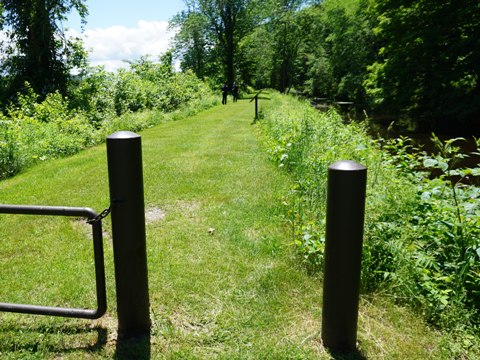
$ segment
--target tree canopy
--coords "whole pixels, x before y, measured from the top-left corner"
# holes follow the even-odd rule
[[[480,4],[477,0],[453,1],[444,1],[422,0],[403,2],[396,0],[376,0],[374,9],[378,17],[378,22],[374,30],[382,46],[378,52],[378,59],[369,67],[370,75],[367,88],[374,101],[383,108],[407,112],[414,115],[420,122],[423,127],[431,127],[431,123],[434,118],[437,126],[449,125],[451,121],[477,121],[480,110]]]
[[[23,87],[25,82],[29,83],[33,90],[42,97],[57,90],[63,93],[67,92],[67,84],[71,69],[82,65],[87,60],[79,39],[67,39],[62,28],[62,22],[72,10],[76,10],[84,22],[88,13],[85,0],[2,0],[1,24],[9,39],[8,43],[3,43],[2,48],[5,58],[1,66],[2,75],[2,92],[4,97],[12,99]]]
[[[216,87],[225,82],[230,86],[236,81],[242,87],[271,87],[286,93],[292,91],[303,96],[354,102],[358,109],[390,115],[411,117],[422,130],[461,128],[480,133],[480,7],[478,0],[453,1],[447,0],[184,0],[187,9],[171,19],[170,26],[177,30],[172,46],[172,54],[178,59],[183,70],[190,70]],[[14,99],[26,84],[42,99],[55,90],[68,95],[73,68],[86,68],[86,54],[79,39],[65,38],[62,23],[72,11],[78,12],[85,23],[88,12],[85,0],[3,0],[0,5],[0,27],[8,37],[1,45],[0,94],[3,103]]]
[[[185,0],[189,10],[175,17],[171,24],[179,28],[174,47],[184,69],[192,69],[197,75],[218,82],[227,79],[231,84],[233,77],[245,85],[257,87],[272,87],[286,93],[294,88],[298,93],[311,97],[320,97],[354,102],[359,109],[412,117],[423,129],[445,128],[462,123],[469,128],[478,126],[480,110],[479,59],[480,53],[480,4],[475,0],[460,2],[445,0],[328,0],[318,1],[286,0]]]
[[[200,76],[212,75],[221,78],[231,86],[235,78],[235,65],[237,57],[238,45],[242,38],[253,29],[253,19],[251,15],[252,6],[256,3],[252,0],[186,0],[187,10],[177,15],[171,22],[172,26],[178,26],[180,30],[175,40],[177,52],[182,55],[182,68],[187,69],[192,69]]]

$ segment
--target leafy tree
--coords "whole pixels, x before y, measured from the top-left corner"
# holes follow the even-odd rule
[[[333,76],[333,69],[327,49],[326,42],[327,34],[323,7],[317,5],[303,9],[298,15],[298,22],[301,29],[302,39],[297,59],[297,80],[295,85],[304,95],[314,97],[322,97],[335,98],[337,85]]]
[[[273,87],[271,83],[272,81],[273,62],[275,58],[274,38],[272,33],[268,30],[266,26],[259,26],[244,38],[239,44],[239,73],[243,83],[253,86],[258,89],[269,87]]]
[[[73,10],[77,11],[84,23],[88,12],[85,0],[2,0],[3,11],[0,22],[6,31],[9,42],[1,45],[6,56],[1,67],[3,78],[3,91],[5,97],[13,98],[17,92],[23,88],[25,82],[29,83],[34,91],[43,99],[47,94],[58,90],[65,95],[71,69],[77,67],[85,65],[86,55],[78,39],[71,40],[66,38],[62,27],[62,21],[66,20],[69,12]]]
[[[250,15],[255,2],[251,0],[185,0],[188,10],[178,15],[173,19],[172,24],[180,27],[180,31],[177,37],[176,48],[177,54],[183,52],[178,48],[184,45],[183,56],[183,64],[196,71],[197,75],[212,74],[218,75],[218,69],[212,68],[206,70],[208,63],[219,68],[222,75],[229,85],[233,84],[236,73],[235,69],[239,41],[253,29],[253,21]]]
[[[366,76],[366,67],[370,63],[375,44],[369,21],[368,0],[326,0],[315,5],[307,6],[302,0],[271,0],[263,3],[263,21],[241,44],[242,55],[246,58],[244,62],[255,76],[250,77],[255,84],[260,83],[264,84],[267,72],[270,86],[286,92],[292,87],[309,96],[349,99],[363,105],[365,96],[363,82]],[[272,57],[267,61],[266,56]]]
[[[299,32],[299,28],[296,19],[296,12],[303,2],[300,0],[281,0],[279,1],[274,1],[273,16],[270,24],[274,37],[274,47],[275,51],[273,64],[274,66],[272,79],[274,83],[272,84],[282,92],[286,92],[293,84],[293,79],[295,71],[294,63],[303,35]]]
[[[208,75],[208,63],[211,57],[212,49],[215,44],[212,40],[207,31],[208,27],[208,20],[204,15],[191,11],[183,11],[175,16],[170,22],[170,27],[179,29],[174,39],[174,55],[181,60],[180,65],[183,70],[191,69],[198,77],[203,78]]]
[[[379,60],[370,67],[370,76],[366,85],[374,103],[383,109],[398,112],[404,112],[415,117],[423,129],[445,127],[460,120],[470,125],[480,115],[480,53],[478,49],[480,45],[480,7],[477,0],[454,1],[422,0],[401,1],[397,0],[377,0],[375,8],[380,21],[376,31],[383,45],[378,52]]]
[[[297,20],[297,12],[306,1],[300,0],[268,0],[258,4],[255,10],[255,23],[259,24],[251,33],[246,36],[239,46],[241,54],[242,66],[242,77],[247,83],[251,81],[258,86],[270,86],[284,92],[291,88],[297,73],[296,62],[297,55],[304,36],[301,32]]]
[[[303,9],[298,15],[298,19],[304,39],[297,58],[298,87],[307,95],[354,101],[359,106],[365,106],[365,94],[363,83],[367,75],[367,66],[371,63],[376,47],[376,42],[371,28],[372,21],[369,9],[369,0],[326,0],[320,4]]]

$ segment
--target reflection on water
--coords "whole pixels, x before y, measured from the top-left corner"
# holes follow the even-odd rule
[[[318,110],[323,111],[333,107],[339,112],[346,123],[354,121],[366,123],[370,137],[377,138],[389,139],[401,137],[401,136],[411,138],[413,146],[427,152],[429,154],[437,154],[438,150],[432,140],[432,133],[420,132],[416,131],[414,122],[410,120],[392,116],[374,115],[369,115],[355,111],[353,103],[315,102],[313,104]],[[442,142],[457,137],[463,137],[465,140],[459,140],[453,144],[459,147],[462,153],[468,155],[459,161],[456,167],[459,168],[480,166],[480,156],[472,153],[480,151],[477,147],[474,136],[453,136],[450,134],[434,133]],[[468,183],[480,186],[480,177],[474,178],[470,177]]]
[[[385,139],[396,138],[403,136],[412,139],[413,146],[422,150],[430,154],[437,154],[439,150],[432,139],[432,133],[427,133],[417,132],[410,130],[408,124],[402,123],[397,120],[388,119],[386,122],[384,118],[380,120],[373,118],[363,119],[367,122],[369,130],[371,136],[377,138],[381,137]],[[464,159],[459,159],[454,168],[472,168],[480,166],[480,156],[472,153],[479,152],[474,136],[466,136],[461,140],[455,141],[453,145],[459,147],[462,153],[466,155]],[[460,181],[463,183],[480,186],[480,177],[475,177],[471,176],[464,179],[456,178],[451,179],[454,181]],[[435,134],[442,142],[454,138],[458,138],[447,134]]]

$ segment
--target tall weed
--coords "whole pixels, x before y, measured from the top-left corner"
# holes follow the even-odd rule
[[[272,93],[270,102],[264,104],[260,124],[263,141],[271,157],[278,165],[291,173],[296,182],[284,199],[285,218],[291,228],[293,242],[309,270],[320,270],[323,261],[327,171],[330,165],[339,160],[355,160],[367,166],[368,172],[366,215],[362,270],[362,291],[384,291],[404,303],[409,303],[423,313],[428,320],[437,325],[458,329],[479,324],[480,284],[480,188],[462,182],[467,176],[480,176],[480,167],[457,169],[455,163],[465,156],[455,144],[462,139],[453,139],[443,143],[434,136],[438,151],[433,155],[415,149],[408,138],[400,138],[387,141],[370,139],[363,124],[344,124],[336,112],[319,113],[306,102]]]
[[[24,159],[20,151],[19,146],[18,131],[16,131],[14,122],[1,115],[0,116],[0,179],[12,176],[19,172],[24,167]]]
[[[401,280],[397,274],[394,283],[399,291],[415,305],[421,308],[426,317],[433,322],[449,327],[479,326],[480,292],[480,201],[480,188],[470,184],[466,181],[469,176],[480,176],[480,166],[461,168],[458,162],[468,156],[479,156],[478,151],[471,154],[462,153],[458,144],[465,139],[460,138],[441,141],[433,134],[432,139],[437,151],[432,154],[410,147],[408,157],[395,155],[395,162],[408,168],[408,175],[417,181],[411,182],[417,193],[415,206],[411,210],[410,217],[399,220],[398,225],[407,230],[410,245],[404,253],[405,262],[397,264],[397,273],[405,274]],[[389,150],[397,154],[402,153],[406,154],[405,147],[396,143]]]
[[[284,201],[287,219],[291,226],[295,242],[309,267],[318,268],[322,263],[324,238],[324,228],[327,176],[329,166],[340,160],[354,160],[369,167],[369,180],[368,184],[369,200],[367,214],[371,217],[387,214],[394,211],[391,207],[398,199],[396,189],[392,189],[391,185],[400,184],[396,178],[392,167],[379,165],[382,161],[382,153],[378,151],[376,142],[368,137],[364,125],[356,123],[344,125],[339,114],[332,110],[323,114],[311,107],[308,103],[291,98],[286,98],[274,93],[269,104],[263,110],[263,118],[260,122],[264,140],[271,157],[279,166],[291,172],[295,179],[295,184]],[[401,190],[408,193],[408,186]]]
[[[102,142],[109,134],[120,130],[139,131],[170,119],[175,120],[195,113],[218,103],[211,90],[191,73],[173,73],[163,66],[143,59],[140,63],[133,63],[130,70],[123,70],[114,75],[99,69],[94,69],[71,90],[72,98],[64,98],[58,93],[49,94],[43,102],[37,102],[38,96],[27,85],[25,94],[19,94],[17,103],[10,105],[0,119],[0,179],[15,175],[25,167],[39,161],[75,154],[86,147]]]

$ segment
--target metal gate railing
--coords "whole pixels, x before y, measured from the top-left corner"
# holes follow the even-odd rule
[[[103,246],[101,219],[95,211],[89,208],[65,207],[41,206],[5,205],[0,205],[0,214],[44,215],[51,216],[69,216],[86,218],[88,223],[92,225],[92,230],[94,249],[94,257],[96,282],[97,308],[94,310],[89,309],[69,308],[5,303],[0,303],[0,311],[30,314],[69,317],[91,319],[95,319],[100,318],[107,310]]]
[[[9,205],[0,205],[0,214],[48,215],[53,216],[71,216],[87,218],[87,223],[92,225],[94,248],[97,300],[97,309],[94,310],[0,303],[0,311],[92,319],[100,318],[106,311],[105,271],[104,266],[101,220],[111,212],[113,256],[115,273],[119,339],[136,339],[140,336],[150,336],[151,328],[146,239],[141,136],[130,131],[119,131],[108,136],[106,140],[110,197],[110,207],[99,214],[88,208]]]

